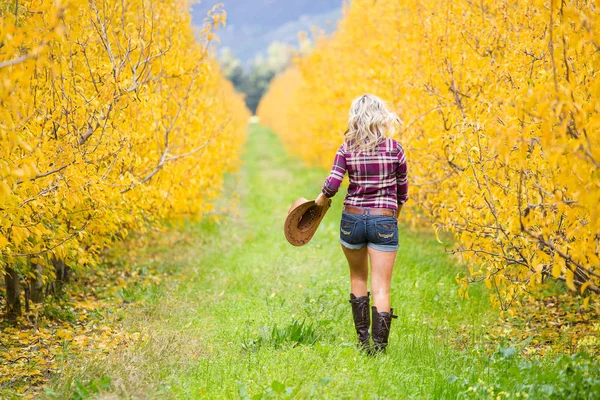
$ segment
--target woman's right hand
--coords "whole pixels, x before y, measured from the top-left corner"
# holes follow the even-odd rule
[[[323,207],[327,205],[329,200],[323,193],[320,193],[315,200],[315,204],[318,206]]]

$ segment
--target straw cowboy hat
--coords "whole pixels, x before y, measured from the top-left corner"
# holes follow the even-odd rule
[[[332,204],[330,199],[326,206],[322,207],[316,205],[314,200],[308,200],[304,198],[300,198],[293,203],[289,210],[284,226],[284,233],[289,243],[295,246],[303,246],[311,240],[315,233],[321,221]]]

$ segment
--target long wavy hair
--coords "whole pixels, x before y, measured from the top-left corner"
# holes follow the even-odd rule
[[[375,151],[377,147],[386,137],[386,132],[390,135],[394,134],[396,122],[400,125],[401,121],[397,115],[389,110],[384,102],[377,96],[370,94],[366,94],[355,99],[350,108],[348,124],[348,129],[345,134],[345,140],[347,151],[352,153],[363,152],[371,152]]]

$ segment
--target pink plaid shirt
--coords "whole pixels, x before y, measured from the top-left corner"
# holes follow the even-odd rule
[[[346,171],[348,171],[350,182],[344,204],[367,208],[385,208],[397,210],[399,204],[404,204],[408,199],[407,163],[403,147],[395,140],[387,138],[379,144],[376,152],[370,153],[347,153],[345,143],[341,145],[335,156],[332,169],[322,188],[323,194],[329,198],[333,197],[338,191]]]

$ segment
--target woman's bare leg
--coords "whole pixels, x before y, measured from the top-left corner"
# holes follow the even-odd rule
[[[351,293],[355,295],[356,297],[367,296],[368,265],[368,254],[367,247],[358,250],[354,250],[346,248],[342,245],[343,250],[348,262],[350,270],[351,288]]]
[[[371,290],[373,298],[373,303],[377,308],[377,312],[390,312],[390,290],[392,274],[397,251],[391,252],[386,252],[373,249],[369,247],[368,250],[371,266]]]

